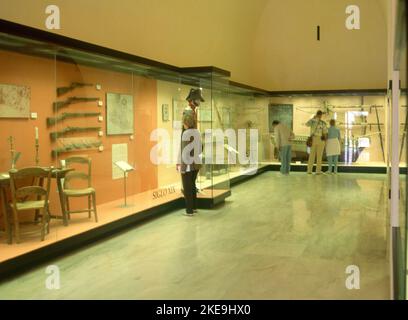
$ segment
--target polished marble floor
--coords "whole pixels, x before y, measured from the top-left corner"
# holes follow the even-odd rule
[[[295,173],[287,177],[275,172],[268,172],[233,188],[233,194],[225,204],[214,210],[202,210],[193,218],[183,216],[180,210],[89,246],[43,265],[23,275],[0,284],[0,299],[230,299],[389,299],[388,231],[385,211],[386,179],[385,175],[342,174],[335,176],[309,176],[303,173]],[[46,267],[51,264],[58,266],[60,273],[60,290],[50,290],[46,288]],[[348,290],[345,284],[347,276],[346,268],[352,264],[360,268],[360,290]]]

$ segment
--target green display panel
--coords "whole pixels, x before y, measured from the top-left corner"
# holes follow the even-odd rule
[[[273,128],[272,123],[275,119],[286,125],[293,130],[293,105],[291,104],[269,104],[269,131],[273,133]]]

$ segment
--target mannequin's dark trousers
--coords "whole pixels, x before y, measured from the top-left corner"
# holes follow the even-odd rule
[[[182,180],[184,196],[186,204],[186,212],[189,214],[193,214],[193,210],[197,210],[197,196],[196,181],[198,174],[199,171],[191,171],[182,174]]]

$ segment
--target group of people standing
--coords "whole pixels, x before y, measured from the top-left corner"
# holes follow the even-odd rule
[[[323,112],[319,110],[314,117],[307,121],[305,125],[310,128],[310,136],[308,140],[308,146],[310,150],[307,169],[307,174],[312,174],[314,165],[316,161],[316,174],[322,174],[322,160],[325,149],[328,162],[328,169],[327,173],[333,174],[337,174],[338,170],[338,159],[341,153],[341,136],[340,131],[336,126],[336,122],[333,118],[330,122],[330,126],[328,129],[326,122],[322,120]],[[275,139],[275,146],[279,152],[281,163],[281,173],[284,175],[288,175],[291,167],[292,147],[292,141],[295,137],[293,131],[285,125],[276,120],[272,124],[274,129]]]

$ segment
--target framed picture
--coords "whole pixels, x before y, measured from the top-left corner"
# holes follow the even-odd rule
[[[0,84],[0,118],[30,118],[30,106],[31,92],[30,87],[5,84]]]
[[[170,120],[169,115],[169,105],[167,104],[163,104],[162,107],[162,121],[165,122],[166,122]]]
[[[106,98],[106,106],[107,110],[106,115],[107,135],[115,135],[134,134],[134,115],[133,96],[129,95],[113,93],[107,93]]]

